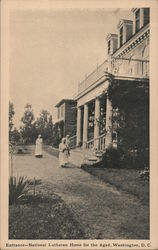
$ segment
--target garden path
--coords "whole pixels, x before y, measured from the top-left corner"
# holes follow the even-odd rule
[[[15,155],[13,160],[14,162],[14,174],[22,175],[32,178],[40,179],[47,184],[49,191],[51,190],[61,196],[61,197],[70,209],[75,219],[79,222],[81,227],[85,232],[87,239],[144,239],[149,237],[149,232],[148,228],[149,224],[148,217],[149,212],[147,206],[141,204],[141,202],[135,197],[127,193],[118,190],[114,187],[101,181],[95,177],[84,171],[80,168],[71,165],[69,168],[59,168],[58,158],[57,158],[45,152],[43,158],[34,158],[34,148],[32,148],[32,153],[23,155]],[[36,187],[40,189],[40,185]]]

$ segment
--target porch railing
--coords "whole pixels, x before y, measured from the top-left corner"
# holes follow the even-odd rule
[[[113,57],[110,59],[105,61],[100,65],[90,74],[81,82],[78,85],[78,94],[81,93],[87,89],[93,84],[100,79],[105,75],[105,72],[108,72],[114,75],[115,76],[132,77],[136,77],[138,78],[140,77],[145,78],[149,78],[149,60],[144,60],[125,58],[117,58]]]
[[[78,85],[78,93],[80,93],[92,85],[92,84],[103,76],[104,76],[104,72],[107,71],[108,71],[108,64],[107,60],[105,61],[101,64],[102,65],[97,66],[97,68],[90,74],[81,82]]]
[[[139,77],[148,78],[149,76],[149,60],[144,60],[124,58],[112,58],[111,61],[111,73],[116,76],[120,76],[133,77]]]
[[[98,138],[89,140],[86,144],[86,148],[89,149],[95,149],[95,141],[99,141],[97,143],[98,147],[97,150],[103,151],[105,149],[106,143],[106,134],[102,134],[104,135],[100,135]]]
[[[101,151],[105,149],[106,143],[106,135],[104,134],[98,137],[99,142],[98,145],[99,143],[99,148],[97,149],[101,150]]]
[[[77,140],[77,136],[75,135],[69,138],[70,142],[69,147],[70,145],[71,150],[72,149],[76,147]]]
[[[86,148],[89,149],[94,149],[94,139],[92,139],[86,142]]]

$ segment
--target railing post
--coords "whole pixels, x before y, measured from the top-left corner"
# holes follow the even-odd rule
[[[106,110],[106,143],[105,148],[107,148],[111,146],[112,144],[112,105],[110,100],[109,99],[108,94],[107,93],[107,97]]]
[[[88,133],[88,104],[84,104],[84,117],[83,132],[83,148],[85,149],[87,145]]]
[[[95,101],[95,119],[94,134],[94,148],[97,149],[99,148],[99,139],[98,141],[99,133],[99,127],[100,111],[100,99],[97,97]]]
[[[77,112],[77,139],[76,143],[77,145],[75,146],[78,146],[81,141],[81,107],[78,107]]]

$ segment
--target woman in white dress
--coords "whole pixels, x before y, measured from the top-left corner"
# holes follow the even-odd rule
[[[67,153],[67,149],[66,142],[65,138],[63,138],[61,143],[59,145],[59,164],[61,167],[65,167],[68,162]]]
[[[38,137],[36,141],[35,154],[36,157],[38,158],[42,158],[43,157],[42,150],[42,145],[43,141],[40,134],[39,136],[38,134]]]

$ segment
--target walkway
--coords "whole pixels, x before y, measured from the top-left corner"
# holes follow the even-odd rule
[[[62,168],[58,167],[58,158],[57,158],[44,152],[44,157],[41,159],[35,158],[33,154],[25,155],[20,155],[14,156],[14,173],[20,175],[24,175],[30,178],[34,177],[48,183],[48,189],[60,195],[71,210],[76,220],[78,221],[85,232],[87,239],[129,239],[139,239],[148,238],[148,207],[144,206],[134,197],[126,193],[122,192],[92,176],[78,167]]]

